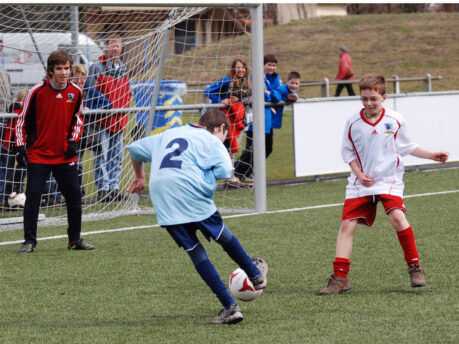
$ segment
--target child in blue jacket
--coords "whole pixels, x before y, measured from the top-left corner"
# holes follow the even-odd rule
[[[287,79],[287,83],[282,85],[280,89],[281,99],[283,101],[292,103],[298,100],[298,89],[300,85],[300,74],[292,70],[288,75]],[[272,129],[280,129],[282,126],[283,110],[284,106],[275,106],[276,113],[272,117]]]

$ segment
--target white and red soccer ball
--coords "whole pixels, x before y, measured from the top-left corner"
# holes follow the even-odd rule
[[[250,280],[246,274],[241,268],[237,268],[237,269],[233,271],[229,279],[229,288],[231,293],[238,299],[242,301],[251,301],[260,296],[263,290],[255,290]]]
[[[24,193],[18,193],[14,192],[9,195],[7,202],[10,207],[22,207],[22,209],[25,205],[25,203],[26,197]]]

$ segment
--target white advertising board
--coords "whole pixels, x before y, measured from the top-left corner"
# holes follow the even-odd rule
[[[350,170],[348,165],[343,162],[341,156],[341,144],[345,123],[348,117],[363,108],[358,96],[335,98],[313,99],[293,104],[293,135],[295,170],[296,177],[346,172]],[[459,161],[459,90],[449,92],[437,92],[389,95],[383,107],[391,108],[401,113],[406,121],[408,129],[413,139],[423,147],[432,150],[447,150],[450,154],[449,161]],[[411,166],[434,163],[432,161],[408,156],[403,159],[405,166]]]

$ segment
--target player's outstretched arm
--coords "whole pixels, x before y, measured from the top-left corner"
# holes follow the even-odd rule
[[[449,153],[444,151],[433,152],[419,146],[409,155],[412,155],[419,158],[429,159],[440,162],[444,162],[443,163],[447,161],[449,156]]]
[[[129,192],[135,193],[139,194],[139,195],[143,193],[145,186],[146,183],[144,170],[143,166],[143,162],[139,162],[135,160],[131,157],[131,163],[132,163],[135,174],[135,176],[133,180],[127,190]]]

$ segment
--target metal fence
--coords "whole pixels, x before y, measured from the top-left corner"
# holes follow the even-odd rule
[[[438,80],[442,80],[444,78],[441,76],[432,76],[429,72],[422,77],[406,77],[402,78],[396,75],[393,75],[392,78],[386,79],[387,83],[392,85],[394,94],[401,93],[401,89],[400,85],[405,82],[416,82],[418,81],[423,83],[423,90],[426,92],[432,92],[432,81]],[[320,87],[321,93],[321,97],[330,97],[330,85],[347,84],[358,84],[360,80],[330,80],[325,77],[321,80],[315,81],[304,81],[300,83],[300,87]],[[204,102],[208,101],[207,97],[204,94],[204,89],[201,87],[207,87],[209,84],[197,83],[188,83],[187,87],[195,87],[197,88],[187,90],[187,93],[192,94],[203,94],[203,98]]]

